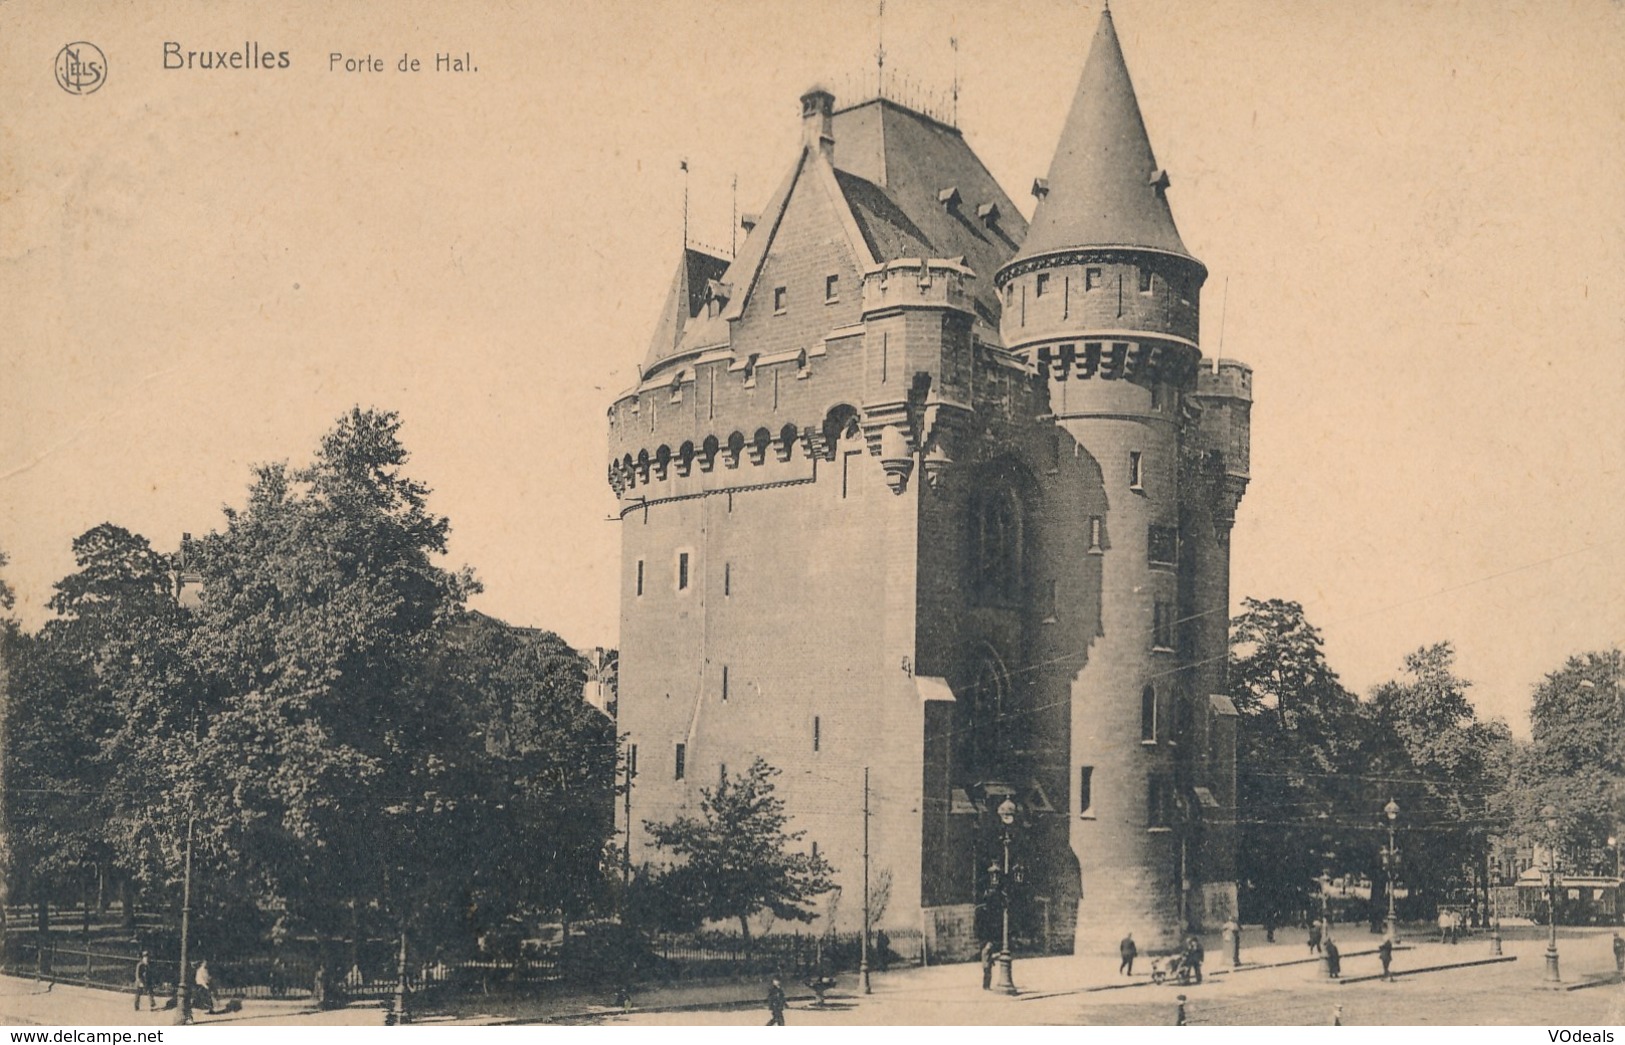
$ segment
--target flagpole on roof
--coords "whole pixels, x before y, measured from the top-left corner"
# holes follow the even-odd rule
[[[682,245],[685,255],[689,244],[688,230],[689,188],[689,169],[686,157],[680,161],[680,169],[683,176],[682,205]]]

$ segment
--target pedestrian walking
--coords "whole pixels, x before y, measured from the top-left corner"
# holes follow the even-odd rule
[[[1185,949],[1185,958],[1194,976],[1194,982],[1199,985],[1203,982],[1203,972],[1202,967],[1205,957],[1205,950],[1197,937],[1193,935],[1188,937]]]
[[[1265,938],[1266,942],[1272,944],[1276,942],[1275,934],[1276,930],[1276,921],[1274,912],[1266,914],[1264,922]]]
[[[1132,933],[1127,933],[1120,943],[1120,974],[1132,976],[1133,963],[1138,953],[1136,945],[1132,937]]]
[[[193,1007],[203,1006],[206,1014],[215,1014],[215,1000],[212,988],[212,974],[208,967],[207,959],[199,961],[194,974]]]
[[[1187,1026],[1186,996],[1181,994],[1177,996],[1177,1005],[1175,1019],[1175,1026]]]
[[[770,1019],[765,1026],[785,1026],[784,1016],[786,1005],[786,998],[779,979],[775,976],[771,981],[767,996],[767,1003],[770,1013]]]
[[[1235,919],[1231,918],[1224,924],[1222,932],[1229,963],[1232,968],[1237,968],[1240,964],[1240,954],[1241,928]]]
[[[994,949],[991,941],[986,941],[983,946],[980,953],[982,973],[982,990],[991,990],[993,964],[994,960]]]
[[[1616,966],[1616,971],[1625,974],[1625,941],[1617,930],[1613,933],[1612,944],[1612,950]]]
[[[1322,932],[1320,923],[1317,921],[1310,924],[1308,935],[1308,949],[1310,954],[1320,953],[1322,945]]]
[[[144,992],[149,1001],[149,1011],[156,1011],[157,1007],[154,989],[154,980],[149,951],[143,949],[134,970],[135,984],[134,1010],[139,1011],[141,998]]]
[[[1382,979],[1391,980],[1390,969],[1393,951],[1393,944],[1391,940],[1385,938],[1379,946],[1378,953],[1382,968]]]
[[[1437,922],[1440,933],[1439,943],[1443,944],[1453,942],[1451,938],[1451,932],[1453,923],[1450,912],[1442,910],[1438,913]]]
[[[1324,955],[1329,977],[1335,979],[1340,978],[1340,954],[1335,941],[1328,939],[1324,943]]]
[[[1334,1004],[1331,1026],[1343,1026],[1343,1004]]]

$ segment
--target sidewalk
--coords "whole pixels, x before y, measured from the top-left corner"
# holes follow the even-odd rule
[[[856,973],[841,973],[831,997],[831,1010],[857,1010],[877,1024],[951,1005],[1020,1023],[1029,1002],[1036,1013],[1049,999],[1088,998],[1088,1004],[1111,1006],[1171,1002],[1177,994],[1234,996],[1272,990],[1291,983],[1310,990],[1337,989],[1341,982],[1324,979],[1318,957],[1309,955],[1300,930],[1282,930],[1276,944],[1264,944],[1262,931],[1244,932],[1241,968],[1229,970],[1218,947],[1209,946],[1204,985],[1153,987],[1147,960],[1137,961],[1134,977],[1120,976],[1114,954],[1017,958],[1013,976],[1021,993],[1013,997],[980,990],[981,969],[975,961],[872,973],[872,995],[861,995]],[[174,1012],[132,1011],[130,993],[58,985],[51,989],[28,978],[0,977],[0,1024],[171,1026]],[[449,1011],[419,1014],[416,1021],[428,1025],[480,1025],[596,1022],[619,1016],[608,990],[532,995],[497,994],[459,998]],[[765,1007],[765,980],[695,982],[646,987],[633,994],[636,1016]],[[211,1016],[197,1012],[198,1025],[381,1025],[386,1011],[376,1003],[318,1012],[297,1001],[247,1000],[240,1012]],[[1397,974],[1434,967],[1463,970],[1490,957],[1485,936],[1446,946],[1418,936],[1402,936],[1393,966]],[[1607,932],[1562,940],[1564,981],[1574,984],[1613,968]],[[1370,988],[1358,981],[1380,970],[1375,950],[1382,937],[1359,930],[1337,935],[1351,992]],[[1506,956],[1518,956],[1532,986],[1537,983],[1543,939],[1507,940]],[[794,1010],[812,1009],[812,993],[791,980],[784,984]],[[1455,972],[1422,973],[1423,980]]]

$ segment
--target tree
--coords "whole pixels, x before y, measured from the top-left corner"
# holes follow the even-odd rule
[[[1502,753],[1512,741],[1504,722],[1480,722],[1465,694],[1471,683],[1453,674],[1454,650],[1447,641],[1413,651],[1404,659],[1406,678],[1383,683],[1373,691],[1369,711],[1378,742],[1374,748],[1373,768],[1378,782],[1385,783],[1405,814],[1400,829],[1413,841],[1405,848],[1405,877],[1411,892],[1445,900],[1469,878],[1483,879],[1488,839],[1499,827],[1490,798],[1502,788],[1507,760]]]
[[[397,414],[357,409],[341,417],[308,467],[261,466],[243,510],[227,508],[225,529],[205,536],[195,550],[203,589],[187,651],[207,685],[204,717],[192,742],[191,771],[173,800],[199,819],[199,852],[219,873],[206,880],[243,882],[258,909],[280,911],[279,932],[302,926],[324,934],[356,921],[360,910],[375,910],[402,932],[415,915],[448,910],[447,891],[462,884],[471,830],[478,824],[480,743],[469,707],[439,686],[433,659],[476,584],[471,573],[440,568],[450,522],[427,509],[427,487],[407,477]]]
[[[469,613],[449,638],[441,667],[450,685],[470,704],[484,744],[484,792],[488,797],[489,873],[474,883],[484,929],[505,918],[532,914],[575,921],[607,905],[606,847],[614,831],[618,751],[613,722],[582,699],[589,663],[554,633],[514,629],[482,614]]]
[[[772,781],[781,772],[758,757],[742,775],[723,774],[714,788],[701,788],[700,817],[681,817],[666,823],[644,821],[653,845],[681,861],[661,872],[654,885],[664,902],[668,921],[737,919],[747,948],[750,944],[749,918],[760,910],[771,911],[775,917],[805,923],[813,920],[812,901],[834,888],[833,869],[821,856],[789,851],[789,846],[802,840],[805,831],[786,831],[789,819]]]
[[[1562,846],[1583,859],[1605,851],[1607,837],[1618,836],[1625,821],[1625,697],[1622,693],[1622,654],[1616,649],[1572,655],[1561,668],[1547,675],[1534,689],[1531,713],[1532,741],[1524,750],[1500,802],[1510,822],[1530,838],[1546,839],[1544,808],[1552,807],[1563,827]],[[1597,868],[1611,870],[1611,861]]]
[[[1256,918],[1280,918],[1311,908],[1321,871],[1350,864],[1361,843],[1350,817],[1368,801],[1359,778],[1364,731],[1358,703],[1326,661],[1321,633],[1309,623],[1300,603],[1249,598],[1232,626],[1229,690],[1239,713],[1237,764],[1238,803],[1242,819],[1238,849],[1240,876]]]
[[[57,583],[48,607],[56,614],[29,643],[14,696],[8,746],[15,786],[9,790],[13,826],[12,879],[36,901],[83,899],[92,879],[103,888],[120,867],[127,867],[121,834],[139,821],[148,798],[145,781],[131,776],[124,759],[131,736],[147,736],[151,723],[136,725],[142,706],[164,697],[163,675],[174,659],[179,613],[172,599],[167,559],[153,551],[145,538],[106,522],[76,537],[72,544],[77,569]]]

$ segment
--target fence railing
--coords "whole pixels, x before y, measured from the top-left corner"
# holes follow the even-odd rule
[[[795,981],[858,969],[862,941],[857,933],[811,935],[781,934],[752,938],[748,945],[737,934],[658,935],[637,953],[596,951],[588,944],[576,944],[568,959],[557,950],[519,958],[480,957],[452,961],[411,962],[407,970],[407,988],[416,993],[446,991],[468,993],[595,984],[783,976]],[[397,967],[376,946],[367,948],[374,956],[341,973],[310,953],[280,953],[209,959],[213,993],[216,998],[309,1000],[317,995],[317,979],[325,981],[323,996],[333,1001],[385,998],[397,989]],[[68,938],[36,938],[8,935],[0,963],[9,974],[106,989],[134,990],[139,945],[87,944]],[[876,970],[917,962],[920,938],[918,933],[876,934],[871,940],[870,967]],[[151,962],[154,993],[174,994],[179,956],[153,951]]]

